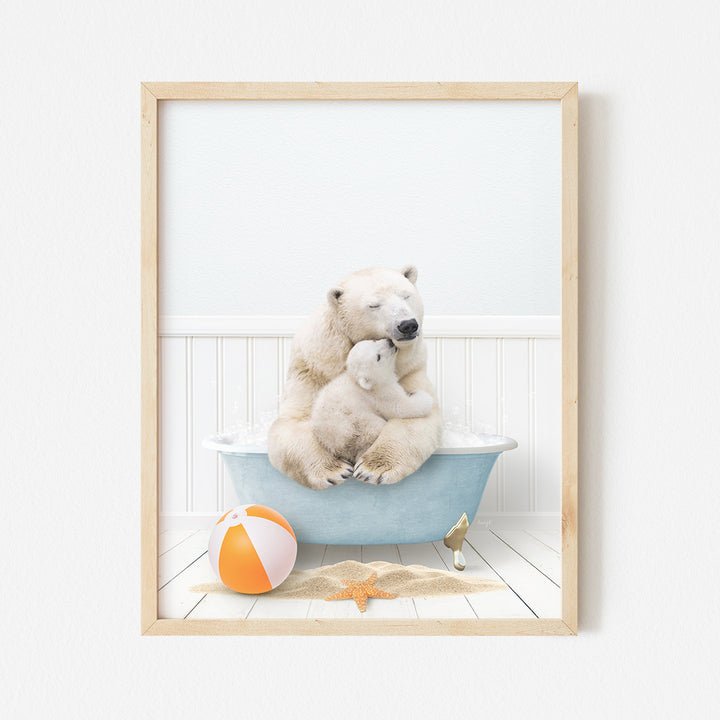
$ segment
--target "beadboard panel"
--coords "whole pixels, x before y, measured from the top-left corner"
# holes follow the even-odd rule
[[[512,435],[518,442],[518,449],[502,455],[492,473],[478,512],[484,516],[560,513],[560,343],[558,318],[539,317],[481,318],[466,318],[464,336],[459,318],[433,318],[429,325],[433,333],[425,335],[428,357],[428,374],[436,388],[446,422],[472,427],[477,431]],[[266,426],[276,413],[287,371],[292,337],[302,319],[292,318],[249,319],[209,318],[162,318],[160,325],[160,512],[167,516],[217,514],[235,501],[231,483],[218,454],[201,448],[202,439],[222,429],[249,424]]]
[[[540,512],[558,512],[561,506],[561,488],[557,480],[561,475],[561,404],[557,401],[561,393],[561,349],[559,341],[546,339],[535,339],[534,372],[535,405],[534,410],[534,433],[535,509]]]

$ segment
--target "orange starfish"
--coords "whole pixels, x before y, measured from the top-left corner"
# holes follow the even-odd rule
[[[353,598],[361,612],[365,612],[367,607],[367,597],[375,597],[387,599],[394,599],[396,596],[390,593],[377,589],[374,585],[377,578],[377,573],[373,572],[367,580],[363,581],[343,580],[343,583],[347,586],[346,589],[324,599],[328,601],[331,600],[346,599]]]

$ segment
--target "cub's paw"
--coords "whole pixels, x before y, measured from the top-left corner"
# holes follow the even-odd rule
[[[391,468],[386,465],[379,464],[370,457],[361,457],[356,464],[354,469],[353,476],[357,479],[363,482],[379,485],[384,484],[392,484],[397,482],[402,479],[405,475],[402,471],[396,468]]]
[[[306,485],[314,490],[323,490],[344,483],[348,478],[352,476],[354,469],[352,463],[342,459],[338,459],[334,464],[321,466],[314,469],[313,473],[308,475]]]

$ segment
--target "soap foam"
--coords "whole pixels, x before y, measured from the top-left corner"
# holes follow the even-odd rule
[[[452,408],[448,414],[450,418],[444,422],[441,448],[475,448],[488,446],[494,444],[495,440],[493,429],[490,425],[482,423],[476,423],[473,428],[459,421],[460,413],[456,408]],[[258,423],[251,423],[247,422],[234,424],[218,434],[216,441],[224,444],[248,447],[266,447],[270,427],[277,414],[273,412],[261,413]]]

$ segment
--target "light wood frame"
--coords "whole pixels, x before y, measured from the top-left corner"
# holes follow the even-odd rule
[[[578,524],[577,505],[578,431],[578,84],[567,82],[527,83],[299,83],[151,82],[141,84],[142,129],[141,134],[141,281],[142,303],[141,356],[142,395],[141,406],[141,633],[152,635],[577,635],[577,584]],[[561,102],[562,146],[562,321],[562,611],[559,619],[493,619],[459,620],[452,619],[364,620],[340,619],[204,620],[158,619],[158,319],[158,102],[164,100],[555,100]]]

